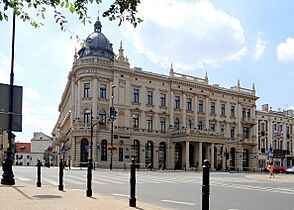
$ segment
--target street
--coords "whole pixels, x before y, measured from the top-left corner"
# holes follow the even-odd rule
[[[263,210],[290,210],[294,209],[293,204],[294,187],[292,183],[273,182],[273,180],[268,178],[268,174],[264,174],[264,180],[251,179],[247,177],[249,173],[235,173],[211,172],[210,175],[210,209],[215,210],[250,210],[254,209]],[[201,194],[202,172],[188,171],[151,171],[139,170],[136,174],[137,179],[136,192],[137,200],[170,209],[184,210],[201,209]],[[129,170],[125,171],[123,170],[95,169],[93,173],[92,188],[94,193],[110,196],[117,196],[129,203]],[[68,188],[85,191],[86,197],[86,182],[87,172],[86,168],[73,168],[73,170],[64,170],[64,191]],[[37,167],[13,167],[16,182],[17,184],[17,180],[30,183],[36,186],[36,177]],[[55,185],[57,191],[58,181],[58,167],[52,167],[50,168],[42,167],[42,187],[49,185]],[[281,176],[292,176],[283,174],[276,174],[276,177]]]

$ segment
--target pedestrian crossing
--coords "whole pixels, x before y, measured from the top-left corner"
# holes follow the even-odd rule
[[[289,194],[294,195],[294,188],[276,187],[272,187],[264,186],[261,181],[236,177],[211,177],[210,185],[212,190],[214,187],[218,187],[233,188],[243,190],[266,192],[278,193],[283,194]],[[136,174],[136,182],[138,185],[143,184],[179,184],[179,183],[196,185],[195,187],[202,184],[202,178],[201,174],[193,174],[177,173],[179,174],[171,173],[159,173],[145,172],[141,171]],[[128,172],[112,171],[93,171],[92,178],[92,183],[98,185],[107,185],[111,184],[120,185],[129,185],[130,181],[130,175]],[[77,187],[81,186],[86,185],[87,177],[87,173],[83,173],[80,171],[77,172],[73,171],[66,171],[64,174],[63,181],[65,185],[76,185]],[[58,177],[58,173],[52,174],[48,174],[42,173],[42,185],[52,185],[57,186],[59,181]],[[19,181],[35,183],[37,178],[23,175],[18,175],[14,177]]]
[[[234,188],[238,189],[254,191],[267,192],[277,193],[284,194],[290,194],[294,195],[294,189],[283,188],[279,187],[275,187],[257,186],[242,184],[230,183],[212,182],[211,182],[211,188],[213,188],[215,186],[223,187]]]

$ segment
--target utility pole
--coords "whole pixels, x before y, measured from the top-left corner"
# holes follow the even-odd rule
[[[15,181],[13,172],[12,167],[13,162],[12,141],[12,135],[13,137],[12,128],[12,123],[13,103],[13,93],[14,73],[14,53],[15,33],[15,14],[13,11],[13,19],[12,40],[12,48],[11,69],[10,77],[9,98],[9,107],[8,136],[8,148],[7,148],[5,161],[3,164],[3,172],[4,170],[2,177],[1,184],[6,185],[15,185]]]

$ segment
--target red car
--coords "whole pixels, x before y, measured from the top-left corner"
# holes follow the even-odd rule
[[[285,173],[286,169],[286,167],[280,166],[274,166],[273,172],[276,173]],[[266,172],[268,172],[268,169],[266,168],[263,170]]]

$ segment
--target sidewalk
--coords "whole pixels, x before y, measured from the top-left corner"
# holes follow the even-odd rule
[[[246,175],[245,177],[258,180],[262,180],[272,182],[277,182],[290,183],[294,183],[294,175],[292,174],[279,174],[275,173],[274,176],[274,178],[269,178],[269,177],[268,173],[261,173],[259,174],[254,174]]]
[[[91,198],[86,197],[86,190],[77,190],[65,189],[65,191],[58,191],[57,186],[56,188],[49,186],[43,186],[39,188],[20,181],[16,180],[16,185],[12,186],[0,185],[0,200],[1,210],[83,210],[87,209],[92,210],[96,209],[103,210],[129,210],[133,209],[148,210],[163,210],[165,209],[154,206],[148,204],[142,203],[137,199],[137,207],[135,208],[129,207],[129,197],[119,198],[94,194]]]

